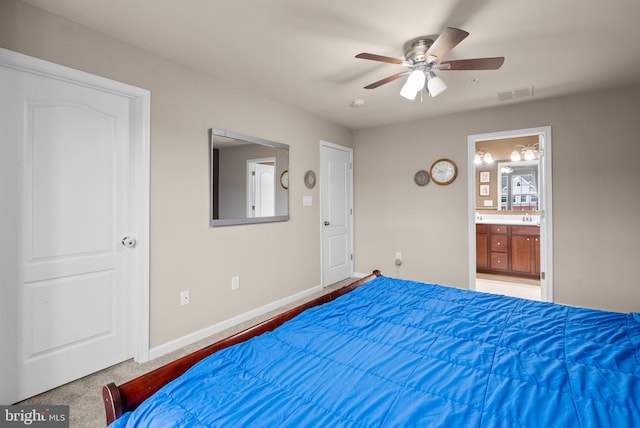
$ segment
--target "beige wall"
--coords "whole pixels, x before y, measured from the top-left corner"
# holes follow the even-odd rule
[[[303,186],[303,174],[309,169],[319,170],[319,139],[351,146],[352,132],[270,100],[210,78],[136,48],[13,0],[0,1],[0,46],[151,90],[151,345],[153,347],[320,284],[319,206],[302,207],[302,195],[309,194],[319,201],[318,186],[311,192]],[[559,302],[624,311],[640,310],[640,291],[633,268],[640,258],[640,194],[640,153],[638,116],[640,87],[506,106],[399,125],[355,132],[355,222],[356,270],[363,273],[379,267],[383,274],[466,287],[468,275],[467,248],[467,135],[513,129],[552,125],[553,142],[555,299]],[[207,128],[216,127],[290,144],[290,222],[209,229]],[[415,186],[413,176],[418,169],[427,169],[439,156],[455,159],[461,172],[451,186]],[[179,290],[190,288],[192,304],[179,306]],[[398,269],[393,263],[395,250],[403,251],[404,264]],[[232,292],[229,284],[232,275],[240,275],[240,289]]]
[[[467,135],[551,125],[552,129],[553,180],[554,294],[555,302],[620,311],[640,311],[640,288],[637,271],[640,249],[640,86],[635,86],[601,92],[504,106],[404,124],[359,131],[354,134],[355,186],[356,269],[362,273],[379,267],[384,274],[463,287],[467,287],[468,277]],[[421,188],[413,183],[413,174],[420,169],[427,169],[439,157],[453,158],[460,169],[455,183],[444,187],[433,184]],[[404,262],[399,269],[394,264],[394,251],[402,251]],[[424,101],[436,104],[437,98]]]
[[[13,0],[1,0],[0,5],[0,46],[71,67],[148,89],[151,93],[151,341],[153,347],[320,284],[319,212],[317,203],[312,207],[302,207],[303,193],[318,201],[318,186],[311,192],[303,186],[303,175],[307,169],[319,170],[319,143],[321,139],[350,146],[352,132],[257,95],[225,84],[131,46]],[[272,224],[210,228],[208,224],[209,207],[207,132],[210,127],[225,129],[290,145],[290,221]],[[191,290],[191,305],[179,306],[179,291],[187,288]],[[231,292],[232,275],[240,275],[240,290]]]

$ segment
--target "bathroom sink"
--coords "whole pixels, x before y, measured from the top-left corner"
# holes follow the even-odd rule
[[[509,215],[487,214],[476,213],[476,224],[493,224],[516,225],[526,225],[539,226],[540,222],[540,215],[529,215],[525,214],[521,215]]]

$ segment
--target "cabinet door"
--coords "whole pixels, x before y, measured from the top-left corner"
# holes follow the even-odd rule
[[[485,269],[489,267],[488,256],[488,237],[486,233],[476,233],[476,259],[477,269]]]
[[[535,269],[534,256],[534,237],[521,235],[513,235],[511,239],[511,270],[516,273],[534,273]]]
[[[538,235],[533,238],[534,242],[533,254],[534,272],[535,274],[540,275],[540,240]]]

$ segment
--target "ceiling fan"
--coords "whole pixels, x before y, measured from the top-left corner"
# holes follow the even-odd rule
[[[443,80],[435,74],[435,70],[492,70],[499,69],[504,62],[504,57],[481,58],[446,61],[442,61],[442,57],[456,46],[470,34],[466,31],[448,26],[444,32],[434,39],[430,36],[423,36],[410,40],[404,44],[404,60],[375,54],[365,53],[357,54],[356,58],[371,60],[406,66],[409,70],[394,74],[364,87],[366,89],[373,89],[407,75],[409,76],[400,93],[405,98],[413,100],[421,90],[425,89],[429,96],[434,97],[443,92],[447,87]]]

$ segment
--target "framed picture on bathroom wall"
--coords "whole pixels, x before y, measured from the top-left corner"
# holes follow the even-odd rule
[[[482,183],[489,183],[490,181],[490,171],[481,171],[479,174],[479,181]]]
[[[479,188],[479,192],[480,196],[490,196],[490,187],[487,183],[486,185],[480,185]]]

